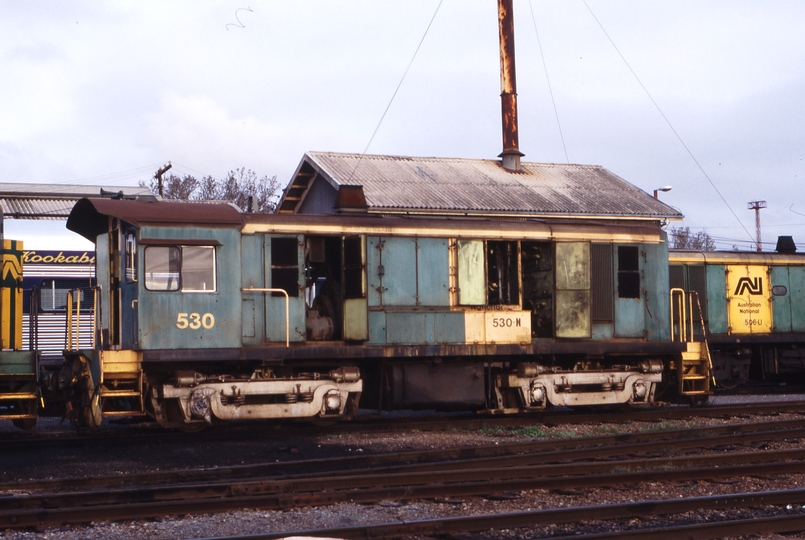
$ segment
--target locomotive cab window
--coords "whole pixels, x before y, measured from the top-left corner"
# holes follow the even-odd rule
[[[182,246],[181,275],[182,291],[208,292],[215,291],[216,286],[215,281],[215,251],[213,247],[205,246],[201,247],[195,246]]]
[[[618,298],[640,298],[639,248],[636,246],[618,246]]]
[[[147,246],[144,253],[144,263],[145,285],[146,289],[152,291],[214,292],[216,288],[215,275],[215,249],[211,246]]]
[[[271,239],[271,286],[274,288],[283,289],[289,296],[294,298],[299,296],[299,287],[298,282],[299,278],[298,241],[297,237],[276,237]],[[273,296],[278,296],[282,293],[272,293]]]

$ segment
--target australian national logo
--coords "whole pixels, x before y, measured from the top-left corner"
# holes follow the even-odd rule
[[[738,282],[734,294],[736,296],[740,296],[744,294],[757,295],[763,295],[763,281],[761,277],[756,277],[752,278],[748,277],[741,277]]]

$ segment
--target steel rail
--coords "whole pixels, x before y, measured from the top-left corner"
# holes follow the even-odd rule
[[[786,490],[667,500],[655,500],[632,503],[543,510],[502,514],[457,517],[366,525],[344,528],[311,529],[286,531],[216,538],[216,540],[266,540],[296,536],[320,537],[325,536],[346,539],[384,538],[398,536],[450,534],[487,531],[491,529],[513,529],[560,524],[621,519],[650,516],[663,516],[708,510],[722,511],[762,506],[800,505],[805,503],[805,490]],[[783,532],[795,531],[805,527],[805,515],[781,518],[776,530]],[[196,512],[223,511],[214,506],[221,501],[208,501],[197,506]],[[127,516],[116,519],[133,519],[138,517],[132,512]],[[88,514],[84,521],[98,518],[94,515]],[[171,512],[167,509],[155,515],[165,515]],[[743,534],[751,534],[751,528],[745,528]],[[679,536],[666,536],[662,538],[678,538]],[[765,525],[759,532],[768,531]]]
[[[335,475],[348,471],[351,475],[371,474],[380,466],[384,472],[407,471],[447,470],[475,466],[494,466],[501,461],[501,456],[513,455],[507,459],[511,466],[519,464],[554,463],[662,451],[709,447],[805,437],[805,429],[799,419],[756,424],[756,423],[639,433],[610,435],[575,439],[543,440],[441,450],[431,450],[268,463],[199,469],[94,477],[53,479],[0,483],[0,492],[28,492],[42,490],[63,490],[81,488],[109,488],[122,485],[143,486],[183,482],[187,483],[200,482],[211,483],[253,478],[270,478],[272,474],[286,477],[295,471],[308,471],[296,477]]]
[[[805,450],[793,450],[738,455],[736,461],[752,463],[722,466],[727,455],[721,454],[701,457],[657,458],[576,465],[569,467],[554,466],[483,468],[455,471],[388,474],[244,482],[235,484],[197,485],[100,492],[52,494],[35,497],[11,497],[1,500],[0,527],[12,527],[54,525],[101,519],[115,520],[209,511],[211,501],[217,504],[218,511],[247,507],[278,509],[290,507],[315,506],[347,502],[374,502],[387,499],[399,500],[463,496],[488,496],[495,493],[539,489],[561,489],[671,481],[675,482],[718,478],[776,474],[805,474]],[[679,468],[689,464],[710,466],[691,468]],[[613,469],[630,469],[616,474]],[[557,476],[572,473],[576,476]]]
[[[654,474],[659,470],[662,478],[680,481],[707,478],[712,473],[718,477],[805,471],[805,465],[795,461],[805,461],[805,448],[762,452],[653,458],[587,463],[520,465],[514,466],[505,458],[497,467],[478,467],[439,471],[376,471],[372,474],[311,476],[276,479],[257,479],[233,484],[219,483],[187,484],[140,489],[129,489],[82,493],[74,492],[0,498],[0,507],[10,511],[26,508],[55,507],[72,505],[87,506],[94,504],[123,504],[161,500],[197,499],[246,495],[295,493],[300,496],[310,493],[409,486],[415,487],[433,484],[456,484],[527,479],[537,482],[542,479],[534,488],[560,489],[599,485],[597,475],[608,475],[607,479],[619,484],[636,479],[640,481],[655,481]],[[723,466],[726,457],[731,465]],[[614,470],[627,471],[615,474]],[[5,515],[0,510],[0,519]]]
[[[428,536],[483,532],[491,530],[527,528],[583,522],[663,516],[710,510],[731,510],[762,506],[776,506],[802,503],[805,499],[805,490],[749,493],[731,495],[669,500],[658,500],[612,505],[606,505],[512,513],[443,518],[323,529],[309,529],[209,538],[198,540],[270,540],[292,537],[334,537],[347,540],[412,536]],[[559,536],[551,534],[550,539],[569,538],[586,540],[620,538],[655,540],[702,539],[759,534],[799,532],[805,529],[805,514],[766,517],[756,519],[730,520],[689,525],[660,527],[600,534]]]
[[[551,536],[552,540],[571,538],[575,540],[597,540],[626,538],[632,540],[677,540],[681,538],[693,540],[704,540],[731,536],[744,538],[755,535],[796,533],[805,530],[805,515],[801,514],[766,517],[679,525],[664,525],[633,530],[594,534],[578,534],[558,536]]]
[[[138,423],[136,428],[106,430],[102,428],[91,433],[84,432],[77,435],[73,432],[59,434],[36,432],[16,432],[3,434],[2,451],[25,451],[43,447],[89,446],[101,444],[114,444],[120,441],[145,444],[149,441],[229,440],[236,436],[252,439],[261,435],[274,440],[278,437],[309,434],[334,433],[397,432],[401,430],[438,431],[459,429],[470,430],[494,428],[520,428],[542,425],[550,426],[595,423],[620,423],[628,421],[645,422],[668,420],[681,420],[699,417],[722,417],[787,413],[805,413],[805,401],[775,401],[771,402],[695,407],[682,406],[654,407],[597,413],[591,413],[567,410],[549,410],[513,416],[483,415],[479,417],[421,418],[386,418],[368,414],[324,428],[315,426],[257,421],[214,427],[199,433],[185,433],[166,430],[153,423]]]

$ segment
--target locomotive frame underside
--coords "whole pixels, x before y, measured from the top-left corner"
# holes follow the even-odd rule
[[[661,346],[647,347],[643,353],[600,354],[601,347],[575,348],[575,353],[569,353],[567,346],[557,347],[552,354],[534,355],[531,346],[477,346],[474,356],[450,356],[464,347],[398,347],[394,349],[320,345],[295,350],[296,354],[286,356],[287,350],[262,348],[227,351],[205,351],[205,358],[229,356],[228,360],[176,362],[191,351],[152,351],[144,355],[143,365],[154,393],[150,404],[162,424],[191,423],[219,419],[328,417],[356,413],[358,404],[367,409],[388,410],[404,409],[481,410],[501,414],[543,409],[547,406],[651,405],[662,388],[665,367],[673,364],[681,347],[675,345],[676,354]],[[322,393],[338,391],[341,398],[331,397],[337,405],[320,406]],[[270,352],[277,356],[273,359],[253,360],[249,357],[264,357]],[[320,358],[333,358],[324,363]]]

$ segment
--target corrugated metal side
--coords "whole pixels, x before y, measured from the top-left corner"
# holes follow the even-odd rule
[[[591,251],[592,278],[591,287],[592,303],[591,310],[592,322],[614,322],[614,305],[613,301],[614,289],[613,261],[612,252],[613,248],[611,244],[591,244]]]
[[[23,318],[23,337],[25,348],[40,351],[43,358],[56,358],[62,356],[62,352],[66,347],[66,313],[39,313],[37,327],[38,339],[32,342],[30,340],[30,316],[26,314]],[[90,349],[94,346],[92,333],[93,323],[93,315],[88,312],[81,314],[79,344],[77,348]]]

